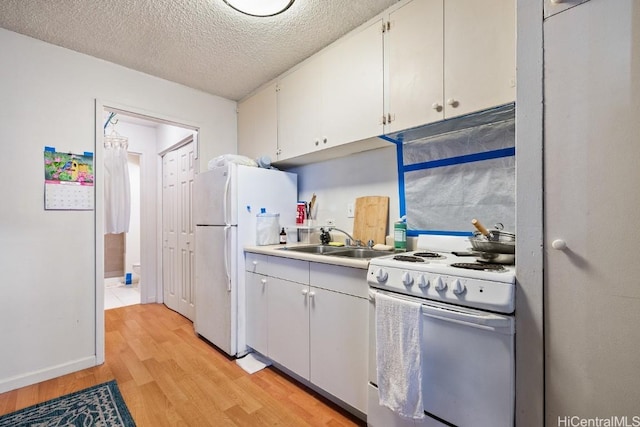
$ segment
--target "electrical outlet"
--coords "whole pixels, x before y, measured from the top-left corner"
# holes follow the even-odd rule
[[[335,226],[335,219],[327,219],[326,221],[326,225],[329,226]]]
[[[352,203],[348,203],[347,208],[347,218],[353,218],[354,216],[354,204]]]

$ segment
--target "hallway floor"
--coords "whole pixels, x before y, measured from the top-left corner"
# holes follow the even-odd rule
[[[122,280],[122,278],[109,278],[104,281],[105,285],[104,306],[104,310],[137,304],[140,304],[140,293],[138,285],[138,281],[130,285],[125,285]]]

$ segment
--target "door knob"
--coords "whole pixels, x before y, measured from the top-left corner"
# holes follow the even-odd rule
[[[567,246],[566,242],[564,240],[560,239],[555,239],[557,240],[553,240],[552,244],[551,244],[554,249],[559,250],[564,250]]]

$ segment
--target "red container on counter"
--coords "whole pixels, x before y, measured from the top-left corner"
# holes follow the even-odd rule
[[[296,224],[303,224],[306,217],[306,203],[304,202],[298,202],[297,205],[297,209]]]

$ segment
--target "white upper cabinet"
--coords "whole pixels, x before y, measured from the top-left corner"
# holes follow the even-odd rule
[[[390,12],[388,28],[385,35],[385,61],[387,74],[386,111],[387,117],[386,134],[515,101],[515,0],[414,0]]]
[[[390,133],[417,126],[426,123],[443,120],[443,5],[442,0],[414,0],[389,13],[388,28],[385,32],[385,57],[386,71],[385,76],[387,85],[385,110],[387,114],[385,132]]]
[[[277,103],[276,84],[272,83],[238,104],[238,153],[254,159],[264,155],[269,156],[274,162],[277,158]]]
[[[293,165],[335,157],[382,146],[387,143],[374,137],[482,110],[515,101],[515,47],[516,29],[515,0],[414,0],[399,2],[384,13],[339,40],[282,76],[279,80],[239,105],[239,153],[254,157],[268,153],[273,160]]]
[[[323,53],[322,58],[322,94],[323,98],[321,119],[323,138],[327,137],[327,144],[334,146],[383,134],[382,120],[383,110],[383,79],[382,20],[380,19],[342,40]]]
[[[284,76],[278,83],[278,112],[277,117],[279,160],[296,157],[319,148],[321,135],[320,116],[322,100],[322,59],[319,55],[309,59],[294,71]]]
[[[278,147],[280,151],[279,160],[289,159],[305,154],[382,134],[383,90],[382,20],[378,20],[340,40],[306,62],[280,80],[278,95]]]
[[[515,0],[444,0],[444,59],[444,86],[445,118],[462,115],[515,101],[515,51],[516,27]]]

